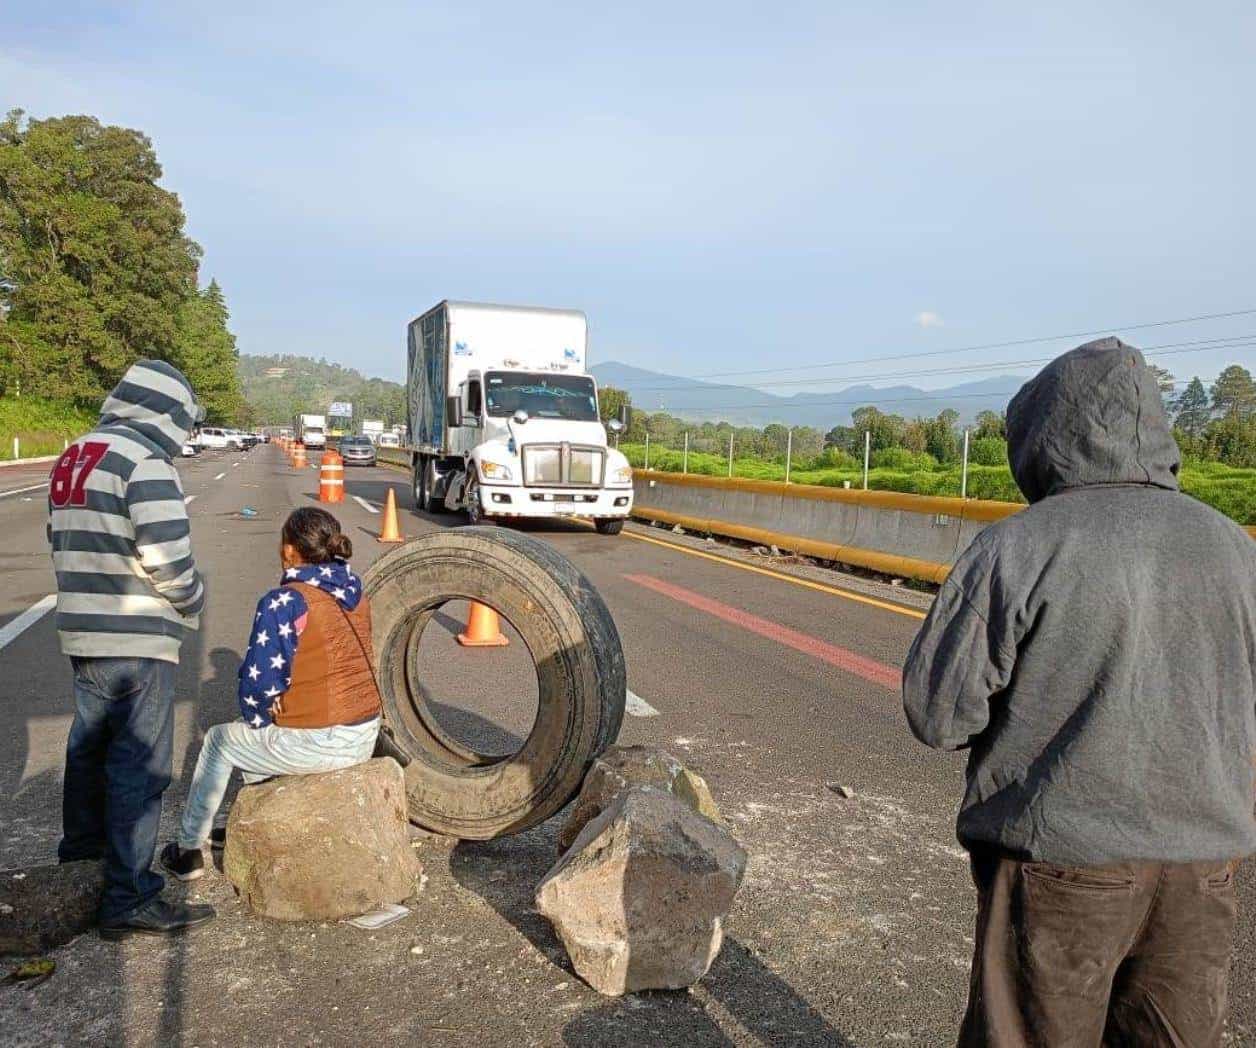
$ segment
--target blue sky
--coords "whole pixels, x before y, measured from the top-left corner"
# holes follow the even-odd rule
[[[688,375],[844,361],[1256,307],[1256,145],[1249,108],[1256,95],[1256,6],[1246,2],[942,3],[395,4],[18,4],[5,0],[0,48],[0,103],[43,116],[80,111],[148,132],[205,254],[202,273],[224,285],[242,352],[299,352],[349,363],[370,374],[403,378],[405,322],[443,297],[580,307],[590,315],[593,357]],[[814,390],[892,371],[918,386],[951,385],[955,376],[914,376],[924,368],[1050,356],[1063,342],[816,372]],[[1256,332],[1255,315],[1129,334],[1144,346]],[[1253,365],[1254,348],[1164,357],[1175,374],[1211,376],[1231,361]]]

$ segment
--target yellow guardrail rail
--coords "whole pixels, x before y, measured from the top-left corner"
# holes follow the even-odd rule
[[[951,563],[799,535],[783,530],[754,525],[693,512],[692,506],[687,513],[651,504],[650,493],[660,484],[708,491],[836,503],[868,510],[916,514],[952,525],[979,527],[1005,518],[1025,508],[1023,504],[984,500],[796,484],[772,481],[636,470],[633,479],[639,482],[633,509],[633,517],[780,548],[883,573],[941,583],[950,571]],[[1247,533],[1256,539],[1256,526],[1246,526]],[[962,551],[957,544],[954,555]]]

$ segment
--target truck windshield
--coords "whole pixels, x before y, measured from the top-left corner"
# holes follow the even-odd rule
[[[516,372],[489,372],[486,376],[485,402],[488,414],[495,417],[508,417],[521,408],[533,417],[586,421],[596,421],[598,417],[596,395],[593,380],[586,376]]]

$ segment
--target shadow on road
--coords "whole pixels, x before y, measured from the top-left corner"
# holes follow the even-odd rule
[[[480,896],[558,967],[575,975],[564,950],[548,921],[534,910],[533,890],[557,858],[556,835],[561,816],[526,833],[485,842],[461,842],[450,855],[451,871],[459,884]],[[741,942],[729,936],[711,970],[699,985],[742,1027],[765,1044],[814,1045],[842,1048],[855,1044],[832,1026],[815,1008]],[[576,1015],[563,1030],[564,1044],[584,1048],[639,1045],[720,1046],[732,1043],[701,1003],[701,996],[680,991],[653,991],[611,1001]]]

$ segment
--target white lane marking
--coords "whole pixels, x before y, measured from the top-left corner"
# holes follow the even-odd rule
[[[190,504],[198,495],[192,494],[185,496],[184,501],[185,505]]]
[[[636,694],[629,690],[627,693],[625,711],[629,715],[639,717],[659,716],[659,711],[652,707]]]
[[[362,497],[354,495],[353,498],[356,502],[369,512],[373,514],[378,514],[380,510]]]
[[[55,606],[57,598],[55,594],[51,594],[43,598],[0,629],[0,649],[4,648],[26,630],[37,622]]]
[[[31,486],[0,492],[0,498],[24,493],[42,489],[48,486],[48,480],[41,483]]]
[[[213,478],[215,481],[222,480],[226,475],[225,471],[224,473],[220,473]]]
[[[233,463],[232,469],[233,468],[239,468],[240,464],[240,463],[236,462],[238,463]]]

